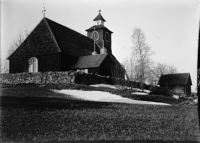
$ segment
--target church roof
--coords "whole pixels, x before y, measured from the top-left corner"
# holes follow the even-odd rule
[[[44,17],[40,22],[33,30],[20,46],[17,48],[18,49],[7,58],[10,59],[17,56],[22,53],[22,52],[27,50],[27,45],[31,45],[31,47],[28,47],[29,52],[30,56],[36,56],[50,54],[63,52],[62,53],[77,57],[82,56],[91,55],[93,51],[94,47],[94,43],[93,40],[71,29]],[[97,53],[100,53],[100,49],[96,48]],[[98,47],[97,43],[95,47]]]
[[[107,56],[109,54],[99,54],[95,55],[83,56],[79,57],[79,58],[77,62],[68,69],[82,69],[91,68],[95,68],[99,67],[104,60]]]
[[[95,25],[86,30],[87,31],[93,31],[95,26],[95,30],[102,29],[107,29],[109,32],[114,33],[108,29],[108,28],[103,25]]]
[[[107,21],[102,17],[102,16],[100,12],[99,13],[96,17],[95,17],[93,21],[101,20],[105,22]]]
[[[159,80],[158,85],[188,85],[186,84],[192,85],[192,82],[190,77],[190,73],[181,73],[177,74],[171,74],[161,75],[160,79]]]
[[[67,54],[74,56],[79,56],[90,55],[93,51],[94,47],[94,43],[92,39],[87,37],[86,36],[79,33],[69,28],[55,22],[51,20],[46,18],[46,20],[49,26],[52,31],[52,32],[55,37],[56,41],[57,41],[61,51]],[[99,53],[99,49],[97,47],[97,52]],[[95,46],[98,47],[97,45]]]

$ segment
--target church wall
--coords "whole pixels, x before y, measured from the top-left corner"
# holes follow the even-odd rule
[[[79,59],[76,57],[70,56],[66,54],[62,53],[61,56],[61,71],[67,71],[69,67],[75,63],[77,63],[75,62]]]
[[[10,59],[9,62],[9,73],[14,73],[27,72],[28,70],[28,59],[27,62],[25,60],[23,63],[21,59],[14,58],[16,59]]]
[[[49,55],[46,55],[37,57],[38,61],[38,71],[40,72],[55,71],[59,71],[60,69],[60,54],[53,54]]]
[[[112,68],[111,61],[108,59],[110,58],[106,58],[102,63],[100,66],[99,74],[105,76],[110,76],[111,77],[112,76],[111,69],[112,71],[111,66]]]
[[[112,41],[111,40],[111,33],[109,31],[106,30],[103,32],[104,36],[104,46],[107,50],[108,53],[112,54],[112,50],[111,45]],[[108,37],[106,37],[106,33],[108,33]]]
[[[102,44],[103,37],[103,30],[101,29],[99,30],[97,30],[99,35],[99,39],[98,39],[97,43],[102,49],[103,43]]]
[[[107,52],[111,54],[112,53],[111,44],[112,43],[111,38],[111,34],[108,30],[104,29],[97,29],[99,30],[95,30],[97,31],[99,35],[99,40],[96,42],[102,49],[103,45],[103,40],[104,42],[104,46],[107,50]],[[91,31],[87,33],[87,35],[90,39],[91,38],[93,31]],[[108,33],[108,36],[109,34],[107,41],[106,38],[106,33]]]
[[[59,64],[60,60],[59,58],[59,54],[52,54],[48,55],[39,56],[35,57],[38,59],[38,70],[39,72],[52,71],[58,71],[60,70],[60,66]],[[23,60],[23,63],[22,60],[17,58],[14,58],[9,60],[9,73],[15,73],[28,72],[28,58],[27,60]]]

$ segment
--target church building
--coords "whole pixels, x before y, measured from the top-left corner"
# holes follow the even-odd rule
[[[81,34],[71,29],[56,22],[45,17],[38,24],[19,47],[8,57],[9,63],[9,72],[11,73],[30,72],[34,73],[35,72],[60,71],[68,71],[72,70],[76,71],[79,70],[83,71],[87,73],[91,73],[108,76],[111,76],[114,67],[122,67],[118,61],[112,53],[112,33],[107,27],[103,26],[106,21],[101,14],[101,10],[94,20],[95,25],[91,27],[86,30],[87,36]]]

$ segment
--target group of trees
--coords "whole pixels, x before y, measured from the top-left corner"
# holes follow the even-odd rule
[[[124,64],[124,66],[129,76],[129,79],[132,81],[136,81],[141,83],[141,84],[146,82],[147,83],[152,85],[156,85],[159,79],[162,74],[168,74],[177,73],[177,69],[174,65],[170,65],[165,63],[161,63],[159,62],[155,63],[152,59],[152,56],[154,53],[151,48],[146,42],[146,40],[144,32],[139,28],[135,28],[133,31],[132,39],[133,43],[132,51],[131,55],[129,59],[125,59]]]

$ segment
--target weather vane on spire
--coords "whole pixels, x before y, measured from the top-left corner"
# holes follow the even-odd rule
[[[45,14],[46,8],[45,10],[44,1],[43,3],[43,11],[42,11],[44,15],[45,18]]]
[[[101,10],[99,7],[99,12],[100,14]]]

